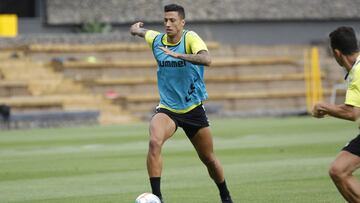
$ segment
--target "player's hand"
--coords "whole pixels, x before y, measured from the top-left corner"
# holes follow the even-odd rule
[[[177,53],[172,51],[165,47],[159,47],[161,50],[165,52],[165,54],[169,55],[175,58],[179,58],[180,54]]]
[[[318,104],[315,104],[313,108],[312,115],[316,118],[324,118],[324,117],[327,113],[325,111],[322,107],[321,103],[316,103]]]
[[[144,23],[142,22],[138,22],[134,24],[130,27],[130,32],[133,36],[138,34],[139,32],[139,30],[142,26],[143,28]]]

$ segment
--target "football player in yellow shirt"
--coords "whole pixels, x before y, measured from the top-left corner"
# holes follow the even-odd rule
[[[315,105],[313,111],[313,116],[317,118],[322,118],[327,115],[342,119],[353,121],[359,120],[360,112],[360,54],[354,29],[350,27],[340,27],[329,34],[331,46],[335,60],[347,73],[345,77],[348,83],[348,87],[346,93],[345,103],[338,105],[320,102]],[[360,166],[360,133],[356,138],[352,140],[345,146],[332,163],[329,170],[329,174],[339,191],[346,200],[351,203],[360,203],[360,183],[353,174]]]

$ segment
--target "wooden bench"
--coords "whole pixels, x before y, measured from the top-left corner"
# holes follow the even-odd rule
[[[125,51],[132,52],[145,51],[149,51],[150,47],[145,43],[122,43],[115,43],[93,44],[31,44],[26,47],[27,52],[45,52],[49,53],[56,52],[68,53],[75,52],[73,53],[80,52],[112,52]],[[220,44],[217,42],[211,41],[206,43],[209,49],[215,49],[220,47]]]
[[[0,87],[27,87],[28,83],[27,85],[27,82],[21,81],[3,80],[0,80]]]
[[[225,67],[244,66],[267,65],[283,64],[296,65],[298,60],[294,57],[286,56],[284,57],[264,57],[244,58],[214,58],[212,61],[211,67]]]
[[[70,68],[71,69],[81,69],[104,68],[155,68],[157,65],[155,59],[142,59],[140,60],[127,60],[105,61],[88,62],[86,61],[65,61],[61,63],[54,63],[54,65],[58,69]],[[212,61],[211,67],[227,67],[244,66],[271,65],[280,64],[284,64],[297,65],[297,60],[293,57],[261,57],[256,58],[214,58]]]
[[[155,84],[157,83],[157,79],[153,77],[132,77],[130,78],[106,78],[96,79],[93,81],[91,82],[95,85],[102,85],[106,86],[113,85],[129,85],[148,84]]]
[[[1,50],[0,48],[0,59],[3,60],[14,58],[18,58],[23,57],[23,53],[22,51],[14,50],[16,49],[12,50]]]
[[[251,91],[243,92],[217,92],[209,93],[209,99],[205,103],[214,106],[218,106],[232,112],[239,111],[256,111],[262,108],[271,108],[283,109],[290,108],[305,109],[306,103],[306,95],[305,90],[283,90],[263,91],[249,92]],[[142,115],[153,111],[159,100],[159,96],[156,94],[133,94],[135,95],[121,96],[113,99],[113,103],[120,105],[126,111]],[[324,90],[324,96],[330,96],[330,91],[328,90]]]
[[[226,100],[247,99],[251,99],[278,98],[301,97],[307,96],[305,90],[299,90],[283,90],[263,91],[241,92],[227,92],[209,93],[209,100]],[[133,94],[135,95],[119,96],[114,98],[114,102],[119,102],[123,104],[128,103],[135,102],[133,103],[140,102],[158,102],[160,97],[156,94]],[[330,95],[331,90],[323,90],[324,95]]]
[[[19,96],[17,97],[0,98],[0,104],[5,104],[16,110],[24,111],[28,110],[39,109],[47,109],[45,110],[54,109],[62,109],[63,105],[62,101],[55,98],[40,97],[30,96]]]
[[[20,95],[28,95],[30,94],[28,90],[28,83],[24,81],[18,81],[4,80],[0,80],[0,88],[1,92],[0,93],[0,97],[4,97]]]
[[[220,83],[237,82],[241,83],[242,82],[250,82],[273,81],[285,81],[304,80],[304,73],[293,73],[291,74],[268,74],[246,75],[224,76],[205,76],[205,83]],[[129,78],[102,78],[93,80],[94,85],[102,85],[106,86],[117,85],[128,85],[151,84],[156,84],[157,79],[153,77],[133,77]]]

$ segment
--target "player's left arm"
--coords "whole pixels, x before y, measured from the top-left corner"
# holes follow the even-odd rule
[[[343,104],[337,105],[321,102],[318,103],[314,105],[313,113],[314,117],[321,118],[327,115],[342,119],[353,121],[356,121],[360,116],[360,108],[351,105]]]
[[[210,66],[211,62],[211,57],[210,55],[207,47],[203,40],[194,32],[190,31],[186,33],[186,48],[187,54],[177,53],[173,52],[165,47],[161,47],[162,50],[167,54],[173,57],[185,60],[195,64],[201,65]]]
[[[158,47],[162,50],[167,54],[175,58],[177,58],[185,60],[195,64],[201,65],[210,66],[211,62],[211,58],[209,53],[205,50],[202,50],[195,54],[183,54],[174,52],[164,47]]]

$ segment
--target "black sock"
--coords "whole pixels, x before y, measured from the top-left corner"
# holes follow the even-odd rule
[[[152,192],[153,194],[157,196],[161,199],[162,199],[162,195],[160,189],[160,181],[161,177],[150,177],[150,181]]]
[[[229,197],[230,197],[230,194],[226,184],[225,179],[224,182],[220,183],[218,183],[216,184],[219,190],[221,198],[222,199]]]

